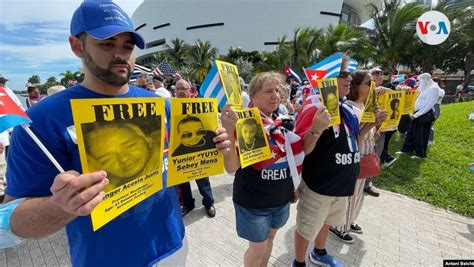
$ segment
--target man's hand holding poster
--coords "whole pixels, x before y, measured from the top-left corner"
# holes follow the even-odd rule
[[[223,88],[227,98],[227,103],[231,103],[233,108],[237,110],[238,109],[242,108],[241,88],[238,70],[236,66],[232,64],[223,61],[217,60],[215,61]]]
[[[271,150],[268,144],[268,140],[263,125],[258,108],[249,108],[238,110],[237,112],[239,119],[237,120],[236,127],[237,138],[239,150],[239,156],[242,169],[253,164],[267,159],[272,158]]]
[[[110,182],[105,188],[105,199],[91,212],[92,224],[95,231],[119,215],[162,188],[162,157],[164,134],[164,98],[116,98],[114,99],[85,99],[71,100],[72,111],[77,135],[79,152],[83,174],[104,169]]]
[[[375,86],[375,82],[372,81],[370,86],[369,91],[365,105],[365,109],[364,110],[361,118],[361,122],[366,123],[374,123],[376,120],[376,116],[375,114],[377,102],[376,97]]]
[[[384,102],[383,103],[382,109],[388,112],[388,115],[386,119],[382,124],[379,129],[380,132],[395,130],[397,129],[402,114],[402,110],[404,103],[405,91],[391,91],[383,94],[383,98]]]
[[[324,106],[327,108],[330,115],[331,120],[329,124],[329,127],[340,124],[341,123],[340,119],[339,102],[338,88],[337,83],[337,78],[326,79],[318,80],[318,85],[321,97],[322,97]]]
[[[171,100],[171,106],[170,156],[168,168],[169,175],[167,185],[170,186],[209,176],[220,174],[224,172],[223,163],[223,154],[216,147],[213,138],[216,136],[215,131],[218,127],[218,108],[216,99],[210,98],[176,98]]]

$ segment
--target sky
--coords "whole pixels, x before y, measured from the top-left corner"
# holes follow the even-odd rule
[[[34,74],[39,75],[43,84],[49,77],[54,76],[59,80],[61,79],[60,73],[70,70],[75,73],[81,65],[81,61],[71,52],[68,41],[70,20],[74,11],[83,0],[0,0],[0,73],[9,80],[6,85],[13,90],[24,90],[28,79]],[[143,0],[114,0],[130,17]],[[433,4],[437,4],[437,0],[432,0]]]
[[[59,74],[67,70],[77,71],[81,65],[81,61],[71,52],[68,41],[70,21],[73,13],[83,0],[0,0],[0,72],[8,81],[7,86],[14,90],[24,90],[28,79],[34,74],[39,75],[43,84],[49,77],[54,76],[60,81],[61,77]],[[130,17],[143,0],[114,0]]]

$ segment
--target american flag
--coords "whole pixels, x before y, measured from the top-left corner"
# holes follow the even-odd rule
[[[304,160],[303,139],[298,135],[287,129],[283,125],[283,120],[285,120],[285,116],[279,116],[275,121],[268,117],[263,112],[259,112],[265,128],[266,134],[271,137],[270,139],[274,141],[276,145],[270,144],[270,148],[272,152],[272,158],[253,164],[252,167],[258,170],[274,165],[285,165],[287,161],[293,181],[294,189],[296,190],[300,184],[301,178],[302,165]]]
[[[178,73],[176,71],[166,60],[163,60],[152,72],[153,75],[156,76],[171,76],[178,79],[182,79],[181,75]]]
[[[144,66],[137,64],[136,63],[134,69],[133,73],[137,73],[139,74],[143,73],[147,74],[151,74],[151,69],[148,68]]]
[[[134,70],[130,78],[130,82],[135,82],[139,75],[142,74],[146,74],[151,75],[152,72],[151,69],[148,68],[138,64],[135,64]]]

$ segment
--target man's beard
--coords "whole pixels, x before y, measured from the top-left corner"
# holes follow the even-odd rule
[[[132,73],[130,64],[125,60],[121,60],[119,59],[111,61],[107,69],[103,69],[95,63],[89,53],[84,49],[84,63],[91,73],[104,83],[114,86],[122,86],[128,82]],[[127,73],[126,77],[121,76],[116,74],[111,71],[113,64],[127,64]]]

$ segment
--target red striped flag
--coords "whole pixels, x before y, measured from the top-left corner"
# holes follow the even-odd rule
[[[309,131],[312,126],[313,117],[317,110],[323,106],[319,94],[311,95],[307,97],[305,101],[302,105],[300,110],[298,113],[297,119],[295,125],[295,133],[302,138]]]
[[[182,76],[165,60],[164,59],[152,72],[152,74],[155,76],[171,76],[177,79],[178,80],[182,79]]]
[[[270,145],[273,157],[269,159],[252,165],[255,169],[260,170],[273,164],[286,157],[290,170],[295,190],[297,189],[301,180],[302,165],[304,160],[303,141],[301,137],[282,126],[282,122],[285,116],[280,116],[274,121],[261,112],[260,114],[263,121],[266,132],[269,137],[275,141],[276,145]]]

